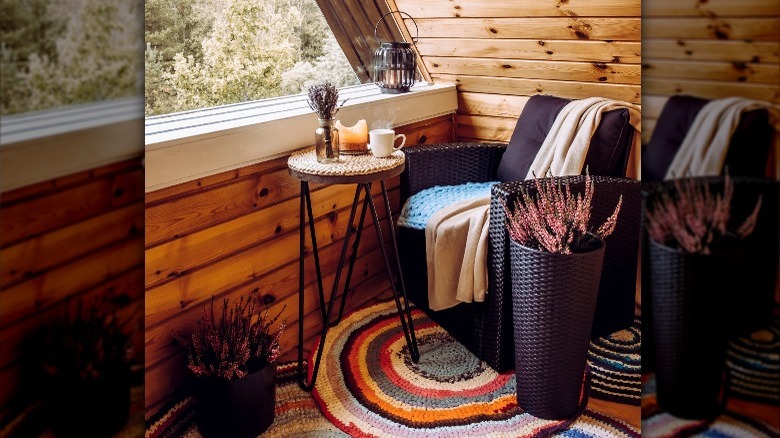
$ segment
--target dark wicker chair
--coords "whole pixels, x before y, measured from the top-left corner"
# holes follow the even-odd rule
[[[481,359],[499,372],[514,368],[514,355],[511,278],[509,256],[509,238],[504,226],[505,218],[501,200],[513,203],[521,187],[535,191],[534,181],[519,181],[498,184],[492,187],[490,212],[488,265],[489,287],[485,301],[481,303],[462,303],[452,308],[440,311],[431,311],[428,306],[425,237],[424,230],[399,227],[399,248],[404,276],[410,299]],[[620,195],[623,195],[623,205],[615,232],[606,241],[606,248],[592,337],[598,337],[632,325],[635,303],[637,262],[641,213],[641,195],[639,181],[613,177],[594,176],[595,186],[593,204],[592,221],[600,223],[613,211]],[[504,144],[486,143],[447,143],[404,149],[406,156],[406,170],[401,177],[401,202],[405,202],[411,195],[437,185],[454,185],[470,182],[497,181],[497,167],[506,148]],[[563,177],[569,181],[573,191],[583,190],[584,176]]]

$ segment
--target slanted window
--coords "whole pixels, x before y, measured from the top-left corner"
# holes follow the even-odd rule
[[[145,114],[149,116],[217,106],[300,93],[316,82],[330,81],[339,87],[360,84],[359,79],[336,39],[315,0],[149,0],[145,5],[146,48],[145,52],[146,94]]]

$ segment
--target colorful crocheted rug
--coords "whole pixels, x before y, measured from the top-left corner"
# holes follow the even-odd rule
[[[735,412],[725,411],[713,421],[682,419],[663,411],[657,402],[655,380],[654,375],[646,375],[644,379],[642,390],[642,437],[657,438],[691,437],[736,438],[750,437],[757,438],[770,437],[774,438],[780,436],[780,429],[745,416]]]
[[[421,357],[417,365],[411,361],[394,303],[390,301],[353,312],[328,332],[318,378],[312,395],[325,416],[350,436],[383,436],[406,437],[429,436],[471,437],[510,436],[540,436],[558,430],[564,422],[541,420],[521,411],[517,404],[514,372],[499,374],[478,359],[423,313],[415,309],[412,313]],[[587,410],[560,435],[584,437],[621,436],[638,436],[640,431],[620,421],[597,412]]]
[[[769,327],[755,332],[749,335],[732,340],[729,345],[726,362],[729,372],[729,397],[734,397],[760,403],[780,405],[780,315],[775,315],[773,324]]]
[[[620,403],[639,406],[641,401],[641,324],[637,318],[631,327],[591,341],[588,353],[588,360],[592,374],[592,383],[590,397]]]

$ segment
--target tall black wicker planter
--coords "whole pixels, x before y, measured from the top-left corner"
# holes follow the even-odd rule
[[[605,247],[602,241],[598,240],[598,247],[588,252],[564,255],[531,249],[513,240],[510,245],[512,276],[512,291],[514,322],[515,358],[518,403],[523,410],[537,417],[545,419],[569,419],[578,411],[586,364],[587,350],[590,338],[599,286]]]
[[[195,394],[196,401],[195,416],[199,431],[206,438],[222,437],[245,438],[254,438],[269,428],[275,417],[275,387],[276,363],[273,363],[240,379],[225,380],[214,377],[196,379]]]
[[[677,417],[702,419],[715,417],[720,409],[720,391],[725,363],[727,340],[729,301],[739,300],[738,283],[747,281],[740,278],[739,272],[742,261],[742,253],[736,249],[715,252],[709,255],[691,254],[659,244],[649,238],[651,301],[654,345],[656,353],[656,375],[658,403],[664,409]]]

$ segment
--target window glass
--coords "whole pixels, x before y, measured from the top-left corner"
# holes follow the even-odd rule
[[[329,81],[340,87],[360,83],[314,0],[148,0],[145,7],[145,33],[146,39],[145,62],[145,111],[148,116],[300,93],[314,83]]]
[[[0,60],[2,83],[0,90],[0,114],[7,115],[137,95],[141,95],[143,86],[142,51],[143,47],[142,0],[26,0],[0,2]]]

